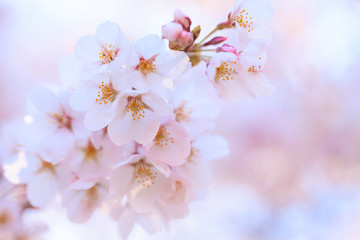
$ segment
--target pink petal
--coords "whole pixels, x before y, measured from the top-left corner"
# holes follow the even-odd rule
[[[31,204],[37,207],[42,207],[50,203],[54,198],[56,194],[57,188],[57,180],[55,175],[49,172],[42,172],[44,173],[35,174],[32,179],[28,182],[27,187],[27,195],[29,200]]]
[[[127,193],[131,183],[134,179],[134,167],[133,167],[129,165],[125,165],[116,169],[111,176],[110,181],[110,186],[109,190],[111,195],[122,198]]]
[[[190,140],[188,135],[185,129],[178,123],[170,119],[167,123],[163,124],[163,127],[166,128],[166,132],[170,134],[167,136],[168,140],[167,144],[160,142],[158,144],[154,141],[147,146],[146,150],[150,160],[155,159],[159,161],[170,165],[171,166],[177,166],[183,164],[185,160],[190,153]]]

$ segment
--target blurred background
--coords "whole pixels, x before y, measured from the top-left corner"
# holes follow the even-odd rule
[[[269,24],[273,32],[271,45],[267,46],[268,60],[265,71],[269,79],[278,88],[273,96],[256,99],[247,99],[237,104],[222,104],[223,111],[217,119],[216,133],[224,135],[229,140],[231,153],[228,157],[212,162],[213,180],[208,200],[191,203],[191,213],[186,219],[173,221],[168,231],[150,236],[137,226],[128,239],[186,239],[263,240],[336,240],[341,239],[360,240],[360,106],[359,102],[360,80],[360,0],[272,0],[276,10],[273,19]],[[38,83],[59,82],[57,69],[62,57],[73,52],[77,40],[82,36],[94,33],[97,26],[108,19],[117,22],[130,40],[154,33],[160,35],[162,25],[172,20],[173,11],[178,8],[191,17],[194,26],[200,24],[204,33],[208,32],[221,21],[225,20],[233,4],[234,0],[132,0],[0,0],[0,125],[24,116],[27,92]],[[61,209],[48,209],[40,214],[29,215],[28,221],[45,221],[50,227],[44,239],[75,239],[80,240],[117,239],[115,224],[99,212],[85,225],[70,224]]]

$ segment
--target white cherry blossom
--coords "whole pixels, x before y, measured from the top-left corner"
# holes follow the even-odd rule
[[[149,89],[154,92],[165,97],[169,91],[168,87],[163,84],[165,78],[174,80],[190,68],[191,65],[188,57],[185,53],[178,51],[166,51],[164,40],[155,35],[150,35],[133,42],[126,65],[126,70],[129,74],[128,79],[130,85],[137,90],[145,90]]]
[[[247,41],[253,39],[270,39],[270,32],[266,26],[273,14],[273,8],[271,4],[270,0],[237,0],[234,5],[229,16],[229,21],[234,24],[236,24],[237,29],[243,41]]]
[[[111,176],[110,181],[110,194],[118,198],[122,198],[126,196],[129,204],[134,211],[138,213],[148,213],[153,211],[156,203],[161,198],[165,198],[171,195],[173,180],[164,175],[149,161],[145,155],[137,154],[128,159],[128,164],[120,163]]]
[[[113,169],[114,165],[128,158],[134,151],[134,145],[131,141],[129,144],[119,147],[113,144],[110,140],[105,131],[98,144],[97,143],[98,140],[93,140],[95,136],[88,139],[82,140],[77,141],[74,148],[67,157],[64,161],[64,163],[67,169],[75,174],[76,177],[82,180],[90,180],[102,178],[110,175]],[[100,132],[104,132],[101,129]]]
[[[265,54],[260,52],[259,48],[255,45],[252,44],[247,46],[239,56],[229,52],[221,52],[216,54],[211,60],[207,68],[207,75],[210,81],[215,87],[220,98],[230,102],[235,102],[247,96],[255,98],[258,96],[267,95],[271,95],[275,89],[273,85],[269,82],[263,73],[264,64],[266,59]]]
[[[103,72],[95,75],[86,81],[82,81],[76,91],[72,93],[70,105],[73,109],[81,111],[85,111],[84,124],[86,127],[94,131],[99,130],[107,126],[114,118],[116,114],[116,108],[120,95],[121,87],[121,83],[119,79],[113,79],[109,72]]]
[[[244,80],[247,87],[248,93],[251,97],[255,98],[259,96],[270,95],[275,91],[275,87],[270,83],[263,72],[264,66],[266,62],[267,58],[265,52],[260,51],[259,47],[253,44],[249,44],[243,51],[241,55],[241,61],[240,63],[242,72],[240,73],[244,76]]]
[[[100,71],[113,67],[121,68],[127,56],[129,48],[129,42],[125,37],[121,29],[117,24],[113,22],[107,21],[97,27],[95,35],[90,35],[80,38],[77,43],[75,49],[77,58],[84,63],[85,70],[92,71],[88,69],[94,68]]]
[[[172,96],[172,102],[174,106],[175,120],[183,125],[191,137],[201,134],[206,131],[212,130],[214,126],[213,120],[220,112],[217,96],[216,98],[216,92],[207,79],[205,72],[206,68],[205,64],[199,64],[198,66],[194,67],[181,77],[178,82],[176,82]]]
[[[108,132],[111,139],[115,144],[120,145],[128,142],[133,139],[140,144],[150,143],[155,136],[160,125],[160,118],[171,114],[171,108],[165,101],[165,100],[150,91],[141,91],[133,90],[124,92],[123,93],[118,102],[117,109],[117,115],[108,127]]]
[[[27,163],[27,167],[23,169],[20,173],[20,180],[27,185],[27,196],[29,200],[32,205],[38,207],[42,207],[47,205],[51,203],[55,197],[57,193],[63,190],[71,180],[70,175],[67,171],[64,170],[60,164],[53,164],[46,161],[37,154],[35,153],[28,153],[26,156]]]
[[[229,149],[227,141],[223,137],[219,136],[214,136],[211,135],[207,136],[201,136],[197,138],[191,142],[191,151],[184,164],[176,168],[176,172],[181,176],[188,180],[188,182],[196,188],[204,188],[209,184],[211,176],[209,161],[220,158],[225,156],[229,153]]]
[[[70,97],[68,92],[61,91],[57,94],[45,88],[37,87],[30,92],[29,98],[33,108],[33,114],[34,122],[31,126],[35,131],[37,135],[33,135],[34,139],[26,139],[37,143],[37,147],[36,151],[44,160],[55,164],[63,160],[74,144],[75,139],[84,139],[90,135],[90,131],[85,128],[83,124],[83,113],[72,110],[69,106],[69,99]]]
[[[86,222],[92,215],[95,210],[102,204],[106,197],[108,193],[108,182],[101,179],[97,181],[86,181],[78,180],[72,183],[68,190],[65,194],[63,204],[67,210],[68,215],[69,219],[73,222],[82,223]]]

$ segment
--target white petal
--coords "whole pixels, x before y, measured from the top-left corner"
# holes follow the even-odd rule
[[[165,51],[165,45],[164,40],[159,37],[156,35],[148,35],[138,40],[135,44],[135,50],[138,55],[138,56],[143,57],[146,59],[148,59],[155,55]]]
[[[125,38],[124,34],[123,33],[118,24],[108,21],[99,25],[96,31],[96,36],[102,43],[113,44],[113,45],[118,46],[121,38]]]
[[[145,109],[145,113],[143,118],[132,120],[133,122],[135,133],[134,137],[135,141],[141,144],[146,144],[152,141],[156,135],[160,125],[160,120],[158,116],[152,111]],[[131,116],[130,113],[127,113],[127,118],[128,116],[131,120]]]
[[[129,80],[130,85],[136,89],[137,90],[148,90],[152,87],[151,86],[149,79],[140,72],[141,71],[136,70],[132,72],[130,72],[127,76],[127,77]]]
[[[171,114],[173,109],[166,103],[164,99],[157,95],[151,92],[147,92],[147,93],[142,95],[142,100],[153,109],[156,114],[161,117],[164,116],[169,115]]]
[[[74,145],[74,137],[72,133],[67,129],[58,128],[54,133],[51,133],[41,140],[41,143],[38,148],[38,152],[39,154],[44,160],[49,162],[53,164],[56,164],[63,160],[70,150]]]
[[[270,95],[275,91],[275,87],[269,82],[263,73],[259,73],[255,74],[247,74],[246,84],[249,90],[250,97],[251,96],[255,98],[258,96],[263,96]]]
[[[248,96],[248,92],[245,85],[243,81],[236,79],[232,80],[225,81],[219,80],[218,80],[216,84],[216,90],[218,91],[219,97],[223,99],[225,101],[232,103],[234,103]]]
[[[132,140],[134,136],[134,134],[136,130],[132,121],[133,121],[131,117],[129,114],[125,114],[124,118],[119,118],[113,121],[108,127],[108,132],[109,136],[113,143],[119,146]]]
[[[33,88],[29,94],[29,99],[34,105],[37,109],[39,111],[44,113],[57,112],[61,109],[60,108],[59,102],[55,94],[51,91],[47,89],[40,87],[35,87],[37,88]]]
[[[118,91],[125,91],[132,90],[131,80],[136,79],[136,76],[132,76],[128,74],[127,74],[121,69],[113,69],[111,73],[111,81],[114,89]]]
[[[100,63],[99,53],[102,51],[101,48],[101,44],[97,38],[93,35],[89,35],[79,39],[76,45],[75,51],[76,55],[77,58],[86,63]]]
[[[163,76],[165,76],[175,80],[180,77],[180,76],[191,68],[191,64],[189,60],[189,57],[184,52],[180,51],[170,51],[165,53],[159,54],[159,55],[156,59],[157,68],[157,72]]]
[[[101,104],[103,105],[97,104],[94,105],[86,112],[84,122],[85,127],[86,127],[94,131],[99,130],[107,126],[114,118],[116,114],[116,110],[117,100],[116,98],[113,102],[109,102],[107,105]]]
[[[77,110],[84,111],[88,109],[93,105],[98,94],[97,84],[91,81],[85,81],[80,84],[80,85],[75,92],[72,93],[70,101],[70,106],[75,110]]]
[[[56,176],[49,172],[42,172],[44,173],[35,174],[31,180],[27,185],[27,194],[28,198],[32,205],[33,205],[37,207],[42,207],[50,203],[54,198],[56,194],[57,188]]]
[[[89,137],[91,133],[91,131],[86,128],[85,129],[84,123],[82,118],[75,118],[77,119],[72,119],[71,123],[72,129],[75,139],[83,139]]]
[[[128,202],[129,200],[129,205],[133,208],[135,212],[140,213],[148,213],[153,211],[154,209],[154,205],[156,198],[156,192],[151,189],[141,189],[143,188],[140,184],[139,186],[140,190],[136,189],[132,189],[134,190],[129,194]]]
[[[101,183],[98,183],[90,189],[92,189],[89,193],[89,189],[80,190],[74,189],[70,189],[68,193],[64,196],[64,205],[67,207],[69,219],[74,222],[81,223],[85,222],[91,217],[93,213],[100,205],[106,197],[108,192],[105,184]]]
[[[127,207],[120,216],[121,217],[117,220],[118,222],[118,231],[120,235],[125,240],[131,231],[134,225],[137,215],[130,207]]]
[[[184,164],[178,167],[177,172],[182,176],[188,180],[195,188],[202,188],[206,187],[209,183],[211,178],[211,171],[209,165],[206,161],[202,160],[199,160],[195,162],[187,162]]]

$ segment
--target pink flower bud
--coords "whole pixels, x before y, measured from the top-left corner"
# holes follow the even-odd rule
[[[186,31],[190,32],[191,20],[188,16],[181,12],[180,10],[176,9],[174,12],[174,21],[181,24]]]
[[[182,31],[178,37],[177,39],[177,43],[182,46],[185,47],[189,46],[193,43],[194,39],[193,37],[193,33],[185,31]]]
[[[183,28],[181,24],[174,22],[170,22],[165,25],[162,26],[162,37],[171,41],[175,41],[183,30]]]
[[[220,47],[219,47],[215,50],[218,52],[230,52],[235,54],[235,55],[239,56],[239,54],[236,48],[234,46],[224,43],[226,44],[224,44]]]
[[[227,37],[220,36],[216,36],[218,37],[215,37],[209,41],[204,44],[203,45],[203,46],[216,45],[223,42],[227,40]]]

